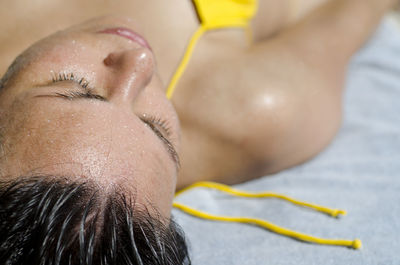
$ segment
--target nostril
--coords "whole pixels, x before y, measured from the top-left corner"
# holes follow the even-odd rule
[[[116,56],[112,53],[110,53],[103,61],[103,62],[106,66],[110,66],[115,64],[116,62]]]
[[[112,67],[120,69],[120,70],[125,69],[129,71],[136,70],[144,70],[142,68],[153,67],[153,62],[151,54],[149,50],[141,48],[142,49],[136,49],[126,50],[119,52],[110,52],[107,56],[103,61],[103,64],[108,67]]]

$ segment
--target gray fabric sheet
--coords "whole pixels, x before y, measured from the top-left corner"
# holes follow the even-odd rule
[[[321,155],[303,165],[269,176],[254,180],[236,187],[248,190],[259,191],[269,190],[286,194],[296,198],[349,211],[347,216],[337,219],[274,199],[238,199],[213,191],[201,189],[195,190],[183,195],[177,200],[211,213],[238,216],[250,216],[263,218],[285,227],[322,237],[351,239],[360,238],[363,242],[363,249],[358,251],[342,247],[311,245],[278,235],[254,226],[201,220],[175,210],[173,214],[186,233],[189,243],[193,265],[216,264],[221,265],[250,264],[296,265],[307,264],[342,264],[383,265],[400,264],[400,205],[400,30],[393,20],[386,18],[374,37],[363,50],[355,56],[350,66],[345,97],[345,113],[343,126],[334,142]]]

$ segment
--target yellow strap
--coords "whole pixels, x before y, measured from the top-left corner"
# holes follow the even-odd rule
[[[199,40],[206,31],[210,30],[214,30],[223,28],[227,28],[225,26],[223,27],[200,25],[200,26],[190,39],[188,46],[182,59],[168,86],[166,94],[167,98],[171,99],[175,90],[177,84],[185,71],[190,60],[193,54],[194,49],[197,44]],[[240,24],[235,25],[233,24],[230,26],[233,28],[243,28],[247,30],[247,35],[250,42],[252,37],[251,30],[248,25]]]
[[[284,228],[261,219],[246,217],[240,217],[220,216],[214,215],[191,208],[183,204],[174,201],[173,206],[178,209],[191,215],[204,219],[229,222],[234,222],[252,224],[265,228],[275,233],[297,239],[302,241],[319,244],[344,246],[356,249],[360,249],[362,245],[361,241],[358,239],[353,240],[327,239],[319,238]],[[255,193],[238,190],[222,184],[211,182],[198,182],[176,193],[175,198],[183,193],[195,188],[200,187],[216,189],[234,196],[252,198],[260,198],[271,197],[285,200],[297,205],[310,208],[330,215],[336,218],[339,214],[343,215],[347,213],[345,211],[337,209],[330,209],[326,207],[316,205],[301,201],[299,201],[284,195],[268,192]]]
[[[197,43],[200,38],[204,33],[207,29],[205,27],[201,25],[198,29],[193,35],[190,41],[183,58],[182,59],[174,75],[171,80],[166,93],[168,99],[171,99],[174,92],[176,86],[178,82],[185,70],[192,55],[194,49]]]

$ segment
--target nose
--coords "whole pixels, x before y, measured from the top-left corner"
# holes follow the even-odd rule
[[[137,49],[132,49],[116,52],[109,53],[103,62],[110,72],[109,76],[106,80],[107,96],[110,100],[114,100],[128,102],[132,102],[150,82],[153,76],[155,67],[153,55],[150,50],[143,48],[139,48]]]

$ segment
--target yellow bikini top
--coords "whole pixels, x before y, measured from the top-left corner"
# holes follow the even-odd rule
[[[257,0],[193,0],[200,18],[202,26],[206,27],[208,29],[212,29],[232,27],[247,27],[249,23],[254,16],[257,10]]]
[[[167,97],[171,99],[176,86],[183,73],[186,68],[197,42],[204,33],[209,30],[232,27],[249,29],[249,23],[254,16],[257,10],[257,0],[193,0],[197,10],[201,23],[197,31],[193,34],[183,58],[176,71],[167,89]],[[276,233],[303,241],[319,244],[336,245],[350,247],[356,249],[361,248],[361,241],[357,239],[353,240],[331,239],[327,239],[319,238],[284,228],[280,227],[265,220],[248,217],[238,217],[213,215],[187,206],[175,200],[173,206],[182,211],[200,218],[219,221],[246,223],[262,227]],[[331,209],[313,204],[296,200],[281,194],[277,194],[269,192],[253,193],[237,190],[222,184],[210,182],[199,182],[177,193],[175,197],[191,189],[200,187],[207,188],[216,189],[234,196],[253,198],[261,198],[270,197],[285,200],[296,205],[313,209],[335,217],[346,214],[344,210]]]
[[[224,28],[243,28],[250,30],[249,25],[250,21],[255,15],[257,10],[258,4],[257,0],[193,0],[201,23],[197,31],[193,35],[191,39],[184,55],[174,75],[173,76],[167,89],[167,98],[171,99],[177,84],[184,72],[192,55],[194,49],[199,39],[206,31]]]

